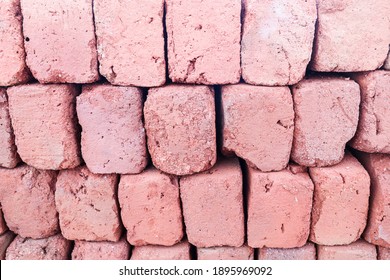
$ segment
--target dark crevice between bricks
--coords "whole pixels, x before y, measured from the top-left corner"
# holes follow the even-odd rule
[[[166,22],[166,16],[167,6],[166,1],[164,1],[163,14],[163,23],[162,21],[163,27],[164,45],[164,50],[165,64],[166,78],[166,82],[164,86],[167,84],[171,84],[172,82],[170,78],[169,77],[168,57],[168,36]]]
[[[92,9],[92,16],[93,26],[93,30],[95,41],[96,58],[97,62],[97,69],[98,75],[99,77],[97,81],[101,81],[102,80],[102,76],[100,74],[100,65],[99,56],[97,50],[98,50],[97,45],[96,25],[95,20],[94,1],[94,0],[91,1]]]
[[[181,176],[177,176],[178,180],[178,184],[179,198],[179,204],[182,217],[181,218],[182,224],[183,236],[180,242],[186,241],[187,240],[188,242],[188,239],[185,222],[184,217],[183,205],[181,197],[181,190],[180,186],[181,180]],[[172,176],[174,175],[169,175],[169,174],[167,175]],[[190,244],[191,246],[193,245],[191,244]],[[191,258],[191,255],[190,256]]]
[[[74,249],[75,245],[75,241],[71,240],[70,241],[69,251],[67,257],[68,260],[72,260],[72,253]]]
[[[246,245],[248,241],[247,238],[247,230],[248,210],[248,202],[249,188],[248,171],[246,161],[240,158],[239,157],[239,161],[242,173],[242,188],[243,202],[244,222],[244,242]]]
[[[23,15],[20,2],[16,5],[18,5],[19,14],[21,19],[21,36],[23,39],[23,44],[24,62],[26,70],[28,73],[29,77],[28,81],[27,81],[21,84],[39,83],[38,82],[32,74],[31,70],[30,69],[27,64],[27,59],[26,46],[25,41],[26,43],[28,37],[25,38],[24,35],[23,16]]]
[[[259,260],[260,252],[259,254],[260,250],[259,248],[254,248],[253,255],[254,253],[254,260]]]
[[[116,183],[114,187],[114,198],[115,204],[117,208],[118,212],[118,217],[120,228],[121,233],[122,233],[120,238],[119,239],[120,241],[123,236],[127,237],[126,236],[125,234],[127,233],[122,220],[121,214],[121,210],[119,201],[119,197],[118,192],[121,175],[119,174],[115,174],[117,179]]]
[[[142,94],[142,108],[141,106],[142,111],[141,122],[142,120],[143,127],[145,131],[145,138],[146,152],[146,156],[148,160],[148,162],[144,170],[152,166],[152,162],[147,143],[148,143],[148,139],[147,137],[145,125],[144,106],[147,99],[148,93],[149,88],[143,87],[145,88],[141,88]]]
[[[240,79],[239,83],[245,83],[245,82],[242,76],[242,42],[244,26],[244,21],[246,13],[244,2],[244,0],[241,0],[241,6],[240,21],[241,25],[240,34]]]
[[[222,109],[221,90],[221,86],[216,85],[218,86],[214,86],[214,91],[215,117],[216,135],[217,155],[217,162],[222,156],[222,141],[223,133],[222,135],[223,121]]]
[[[194,245],[190,244],[190,258],[191,260],[195,260],[199,259],[197,257],[197,249]]]
[[[79,121],[77,113],[77,103],[76,99],[81,93],[82,91],[82,85],[75,84],[76,92],[76,98],[74,98],[73,102],[74,110],[74,118],[75,134],[78,145],[78,152],[80,160],[80,166],[84,165],[85,164],[84,160],[82,156],[81,147],[81,140],[82,128]]]

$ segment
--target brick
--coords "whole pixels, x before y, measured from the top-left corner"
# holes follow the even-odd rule
[[[34,77],[41,83],[90,83],[99,79],[96,45],[93,20],[92,0],[60,1],[54,1],[38,0],[34,1],[26,0],[21,0],[21,8],[23,16],[23,31],[25,39],[25,45],[27,57],[27,63]]]
[[[379,246],[377,248],[378,255],[378,259],[381,260],[390,260],[390,248],[387,248]]]
[[[8,231],[0,235],[0,260],[5,260],[6,251],[10,244],[13,240],[15,236],[15,235],[12,231]]]
[[[76,241],[72,253],[72,259],[75,260],[128,260],[130,255],[130,246],[124,237],[120,241],[116,242],[102,241],[98,242],[84,241]]]
[[[198,247],[231,246],[238,247],[242,245],[244,241],[244,219],[243,204],[242,181],[242,175],[239,163],[237,159],[221,159],[213,168],[208,171],[180,178],[180,192],[186,229],[187,237],[190,243]]]
[[[192,1],[172,0],[166,0],[166,24],[168,39],[168,50],[169,76],[173,82],[180,83],[213,84],[228,84],[240,82],[240,48],[241,26],[240,20],[241,12],[241,0],[228,1],[220,0],[196,0]]]
[[[60,221],[61,230],[65,238],[72,240],[101,241],[118,241],[122,232],[122,228],[120,223],[116,197],[117,175],[99,175],[91,173],[86,167],[79,167],[71,170],[64,170],[59,173],[56,185],[55,199]]]
[[[293,104],[290,90],[286,87],[264,87],[239,84],[239,85],[222,86],[222,148],[225,153],[229,153],[233,152],[238,156],[244,159],[250,166],[255,167],[263,171],[277,171],[285,168],[289,160],[293,137],[294,123],[294,117]]]
[[[8,106],[8,102],[6,93],[5,89],[0,88],[0,143],[2,143],[0,146],[0,167],[14,168],[20,160],[17,154],[17,150],[10,118]]]
[[[46,238],[42,239],[38,239],[22,238],[21,236],[17,236],[13,241],[8,248],[6,252],[6,260],[64,260],[68,259],[71,252],[71,241],[67,240],[60,234]]]
[[[294,104],[295,116],[295,124],[293,144],[291,155],[291,159],[300,165],[309,166],[325,166],[337,164],[342,160],[346,143],[353,137],[357,129],[359,113],[360,93],[358,84],[351,80],[339,78],[324,77],[320,78],[305,79],[292,88]]]
[[[54,235],[59,232],[59,225],[54,196],[55,184],[57,175],[55,171],[39,170],[27,165],[22,165],[13,169],[0,169],[0,199],[5,220],[9,229],[23,237],[35,238],[35,239],[48,237]]]
[[[197,259],[200,260],[254,260],[254,249],[245,245],[240,247],[221,247],[201,248],[197,248]]]
[[[80,123],[82,127],[81,144],[81,151],[86,164],[91,172],[96,173],[139,173],[144,169],[148,161],[147,157],[145,133],[142,120],[143,116],[142,111],[142,93],[140,89],[131,87],[118,87],[107,85],[83,86],[82,94],[77,97],[77,112]]]
[[[245,12],[244,15],[241,55],[242,61],[242,76],[247,83],[261,85],[290,85],[295,84],[301,80],[305,75],[306,69],[311,57],[315,26],[317,16],[316,11],[316,0],[311,0],[307,1],[285,0],[259,1],[257,0],[243,0]]]
[[[148,147],[154,166],[167,173],[178,175],[187,175],[206,170],[212,167],[216,161],[216,139],[215,116],[214,92],[211,88],[204,86],[169,85],[160,88],[150,89],[144,108],[145,125],[148,141]]]
[[[111,83],[117,85],[131,85],[147,87],[159,86],[165,83],[166,75],[165,71],[166,67],[164,49],[163,18],[164,0],[150,1],[142,1],[142,4],[136,1],[128,0],[93,0],[94,8],[94,17],[96,29],[97,43],[97,47],[100,73]],[[118,30],[118,32],[113,32],[113,30]]]
[[[131,245],[140,246],[151,244],[156,245],[172,246],[182,240],[183,234],[182,217],[180,204],[178,180],[177,178],[163,173],[153,167],[151,167],[140,174],[134,175],[122,175],[119,185],[118,192],[119,201],[121,209],[121,216],[123,223],[127,230],[127,239]]]
[[[7,90],[9,101],[9,109],[19,155],[25,163],[39,169],[63,169],[76,167],[80,164],[79,151],[77,136],[77,123],[75,113],[75,101],[77,92],[75,87],[70,85],[52,85],[30,84],[32,85],[15,86]]]
[[[276,172],[265,173],[252,168],[248,167],[247,173],[248,179],[248,211],[247,230],[248,246],[256,248],[268,247],[287,248],[300,247],[307,243],[310,227],[310,215],[312,204],[313,189],[314,187],[307,172],[301,172],[294,174],[288,169]]]
[[[358,150],[371,153],[390,153],[390,111],[388,107],[388,101],[390,98],[390,71],[374,71],[372,72],[365,72],[354,75],[353,78],[359,83],[361,91],[361,97],[360,114],[358,127],[354,138],[350,141],[349,145]]]
[[[263,248],[259,249],[258,254],[258,258],[256,259],[263,260],[316,260],[316,249],[314,243],[308,243],[303,246],[295,248],[287,248],[283,249],[279,248]]]
[[[0,7],[0,16],[1,20],[0,33],[0,64],[2,69],[0,72],[0,86],[9,86],[27,82],[30,77],[28,69],[25,62],[25,54],[22,31],[22,18],[20,10],[20,0],[2,0]]]
[[[131,260],[190,260],[190,244],[186,241],[182,241],[182,242],[172,246],[147,245],[145,246],[134,247],[132,253]]]
[[[353,72],[373,70],[379,68],[383,63],[389,50],[390,32],[390,23],[388,15],[390,14],[390,7],[387,0],[362,0],[340,1],[317,0],[318,14],[318,18],[316,32],[316,39],[314,45],[311,69],[316,71],[329,72]]]
[[[2,206],[0,204],[0,235],[1,235],[7,231],[8,229],[8,228],[4,219],[2,210]]]
[[[318,167],[309,169],[310,175],[315,185],[310,240],[318,244],[325,245],[342,245],[349,244],[359,239],[366,225],[370,192],[370,178],[367,172],[359,162],[351,154],[346,154],[345,158],[339,164],[329,167]]]
[[[363,240],[359,240],[349,245],[333,246],[323,246],[321,245],[317,246],[317,250],[318,260],[377,260],[377,254],[375,245],[370,244]]]

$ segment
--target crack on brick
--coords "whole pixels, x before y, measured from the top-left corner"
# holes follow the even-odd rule
[[[283,53],[288,64],[288,81],[286,82],[290,83],[291,77],[291,64],[289,60],[288,55],[284,47],[283,46],[283,45],[280,46],[282,53],[283,51]]]
[[[264,188],[266,193],[268,193],[271,189],[273,185],[273,182],[269,182],[265,184]]]
[[[341,102],[341,97],[337,97],[336,100],[337,98],[337,102],[340,108],[345,116],[350,122],[350,123],[354,123],[354,122],[351,118],[347,113],[344,108],[344,107]]]
[[[277,123],[277,125],[281,126],[286,129],[289,129],[294,125],[290,123],[286,123],[285,120],[278,120]]]
[[[340,173],[339,174],[340,178],[341,176],[342,182],[344,185],[346,182],[345,176]]]
[[[284,228],[284,224],[282,222],[281,227],[281,232],[284,233],[285,229]]]
[[[112,79],[112,80],[116,78],[117,76],[117,74],[114,70],[114,66],[110,66],[109,70],[110,68],[110,73],[108,73],[110,79]]]
[[[94,204],[90,203],[89,206],[93,208],[96,212],[101,212],[101,210],[97,208],[96,208]]]
[[[376,135],[378,135],[382,133],[381,122],[376,113],[372,114],[374,115],[375,121],[375,131]]]

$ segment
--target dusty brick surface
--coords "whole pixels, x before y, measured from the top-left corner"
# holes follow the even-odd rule
[[[361,91],[361,98],[359,122],[356,134],[349,144],[354,148],[361,151],[372,153],[390,153],[390,110],[388,105],[388,101],[390,98],[390,72],[381,70],[380,71],[364,72],[352,76],[359,83]]]
[[[164,85],[166,77],[165,64],[163,26],[163,14],[164,0],[150,1],[142,1],[142,4],[136,1],[130,0],[93,0],[94,8],[94,17],[96,29],[97,41],[97,48],[100,72],[110,83],[118,85],[131,85],[148,87]],[[113,32],[113,30],[118,30],[118,32]]]
[[[4,233],[8,230],[8,228],[4,219],[1,204],[0,207],[0,235]]]
[[[294,174],[288,169],[277,172],[273,172],[265,173],[252,168],[248,167],[248,210],[247,231],[248,245],[255,248],[269,247],[284,248],[290,248],[303,246],[307,241],[310,228],[310,216],[312,204],[313,189],[314,187],[307,172],[301,172]]]
[[[9,229],[23,237],[38,238],[43,238],[54,235],[59,231],[58,218],[58,214],[56,210],[54,195],[56,177],[57,175],[55,171],[38,170],[32,167],[25,165],[12,169],[0,169],[0,199],[5,220]]]
[[[359,113],[360,93],[358,84],[351,80],[339,78],[324,77],[308,79],[302,81],[293,87],[293,95],[295,115],[295,124],[293,144],[291,155],[292,160],[300,165],[309,166],[326,166],[336,164],[342,160],[346,143],[353,137],[357,129]]]
[[[10,244],[13,240],[15,236],[15,235],[13,232],[9,231],[6,232],[0,235],[0,260],[5,260],[6,251]]]
[[[240,21],[241,11],[241,0],[226,1],[222,0],[196,0],[192,1],[170,0],[166,0],[166,21],[168,40],[168,52],[169,76],[173,82],[180,83],[213,84],[226,84],[237,83],[240,79],[240,41],[241,25]]]
[[[221,247],[201,248],[197,248],[197,259],[200,260],[254,260],[254,249],[245,245],[240,247]]]
[[[295,248],[287,248],[283,249],[279,248],[263,248],[258,250],[258,255],[257,259],[262,260],[316,260],[316,249],[314,243],[308,243],[303,246]]]
[[[146,139],[142,119],[142,93],[140,89],[131,87],[117,87],[108,85],[83,86],[82,94],[77,97],[77,112],[79,121],[82,127],[81,149],[83,157],[89,169],[94,173],[139,173],[144,169],[147,163]]]
[[[148,245],[144,246],[134,247],[132,251],[131,260],[190,260],[190,245],[187,241],[183,241],[179,243],[171,246]]]
[[[377,248],[378,255],[378,259],[381,260],[390,260],[390,248],[387,248],[379,246]]]
[[[225,159],[218,162],[213,168],[208,171],[180,178],[180,191],[187,236],[190,243],[198,247],[231,246],[237,247],[242,245],[244,241],[244,216],[243,209],[242,176],[240,166],[237,159]]]
[[[98,242],[84,241],[75,241],[74,247],[72,253],[72,259],[75,260],[128,260],[130,255],[130,246],[124,237],[120,241],[116,242],[102,241]]]
[[[54,1],[38,0],[34,1],[26,0],[21,0],[21,5],[23,17],[23,29],[25,45],[27,57],[27,63],[34,77],[41,83],[91,83],[99,79],[95,34],[94,29],[92,7],[92,0],[60,1]]]
[[[314,36],[316,17],[316,0],[305,1],[287,0],[260,1],[256,0],[243,0],[245,13],[241,45],[242,75],[246,82],[251,84],[266,85],[291,85],[296,83],[304,77],[307,66],[311,57]]]
[[[116,199],[116,193],[117,175],[101,175],[93,174],[85,167],[77,167],[79,168],[68,170],[64,170],[59,173],[56,184],[55,199],[57,208],[59,215],[61,231],[65,238],[72,240],[101,241],[118,241],[121,235],[122,229],[119,219],[118,209]]]
[[[215,164],[216,158],[216,139],[215,116],[214,93],[210,87],[203,86],[170,85],[160,88],[150,89],[144,108],[145,125],[148,141],[148,147],[154,166],[167,173],[178,175],[186,175],[191,174],[209,169]]]
[[[263,171],[276,171],[285,168],[289,160],[293,137],[294,123],[294,117],[293,104],[291,94],[287,87],[263,87],[240,84],[238,85],[222,86],[222,150],[228,153],[233,152],[238,156],[246,160],[248,164]]]
[[[8,88],[9,109],[19,155],[24,162],[39,169],[61,169],[72,168],[78,166],[80,162],[77,135],[75,109],[76,87],[69,85],[50,85],[32,84]]]
[[[387,0],[363,0],[339,1],[317,0],[318,13],[317,32],[313,52],[313,56],[311,68],[316,71],[331,72],[352,72],[373,70],[379,68],[383,63],[389,50],[390,34],[390,7]]]
[[[377,253],[375,245],[373,245],[363,240],[359,240],[349,245],[333,246],[323,246],[321,245],[317,246],[317,252],[318,260],[377,260]]]

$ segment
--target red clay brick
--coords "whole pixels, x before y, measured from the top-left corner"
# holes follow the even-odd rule
[[[15,86],[7,90],[9,101],[9,109],[19,155],[25,163],[39,169],[61,169],[72,168],[78,166],[80,162],[77,135],[75,110],[76,88],[70,85],[52,85],[30,84],[32,85]]]
[[[148,87],[164,85],[166,77],[165,68],[163,25],[163,16],[164,0],[138,2],[131,0],[93,0],[97,42],[97,47],[100,73],[112,84],[121,85],[131,85]],[[112,32],[116,30],[119,32]]]
[[[32,167],[25,165],[12,169],[0,169],[0,200],[2,205],[2,209],[7,226],[14,232],[24,237],[35,238],[43,238],[51,236],[59,232],[58,214],[56,210],[54,195],[56,177],[57,175],[55,171],[38,170]]]
[[[354,136],[357,128],[359,113],[360,93],[358,84],[348,79],[324,77],[308,79],[302,81],[293,87],[293,95],[295,115],[295,126],[293,144],[291,155],[292,160],[300,165],[309,166],[325,166],[337,164],[342,160],[346,143]]]
[[[13,240],[15,236],[15,235],[12,231],[8,231],[0,235],[0,260],[4,260],[5,259],[6,251],[10,244]]]
[[[317,250],[318,260],[377,260],[377,254],[375,245],[370,244],[363,240],[359,240],[349,245],[333,246],[323,246],[321,245],[317,246]]]
[[[239,163],[237,159],[222,159],[213,168],[208,171],[180,178],[180,191],[187,236],[190,243],[198,247],[231,246],[238,247],[242,245],[244,241],[244,220],[243,205],[242,182],[242,175]]]
[[[139,174],[135,175],[122,175],[119,186],[118,193],[122,220],[124,225],[127,229],[127,239],[131,245],[140,246],[149,244],[169,246],[173,245],[181,240],[183,236],[182,216],[181,211],[179,193],[178,178],[167,175],[152,167]]]
[[[377,247],[378,255],[378,259],[381,260],[390,260],[390,248],[387,248],[379,246]]]
[[[244,159],[251,167],[255,167],[263,171],[277,171],[285,168],[289,160],[292,143],[294,126],[294,117],[293,104],[291,94],[287,87],[263,87],[240,84],[238,85],[222,86],[222,147],[224,152],[233,152],[238,156]]]
[[[4,219],[2,210],[2,206],[0,204],[0,235],[4,233],[8,230],[8,228]]]
[[[248,167],[248,184],[249,188],[248,199],[248,214],[247,229],[248,245],[257,248],[267,247],[286,248],[300,247],[306,244],[310,228],[310,215],[312,204],[313,189],[314,187],[307,172],[298,173],[294,174],[288,169],[276,172],[265,173],[252,168]]]
[[[192,1],[170,0],[166,0],[166,22],[168,37],[168,52],[169,76],[173,82],[182,83],[211,84],[228,84],[240,82],[240,41],[241,25],[240,21],[241,11],[241,0],[235,0],[230,1],[220,0],[196,0]]]
[[[197,248],[197,259],[200,260],[254,260],[254,249],[245,245],[240,247],[221,247],[201,248]]]
[[[329,72],[333,71],[338,72],[352,72],[373,70],[379,68],[383,63],[389,50],[390,30],[390,23],[388,16],[390,13],[390,7],[387,0],[368,0],[364,1],[360,0],[340,1],[317,0],[318,16],[316,35],[316,39],[314,45],[312,63],[311,68],[316,71]]]
[[[116,199],[116,195],[117,175],[97,175],[92,173],[85,167],[79,167],[71,170],[64,170],[59,173],[56,185],[55,199],[60,221],[61,230],[65,238],[72,240],[101,241],[118,241],[121,235],[122,229],[119,219],[118,209]]]
[[[72,253],[72,259],[75,260],[128,260],[130,255],[130,246],[124,237],[120,241],[116,242],[102,241],[98,242],[84,241],[76,241]]]
[[[259,249],[258,254],[258,258],[256,259],[263,260],[316,260],[316,249],[314,243],[308,243],[301,247],[284,249],[276,248],[266,248]]]
[[[83,158],[91,172],[96,173],[139,173],[144,169],[148,161],[147,157],[145,133],[142,120],[142,93],[140,89],[131,87],[118,87],[107,85],[94,85],[92,86],[84,86],[81,95],[77,97],[77,113],[82,129],[81,147]]]
[[[21,5],[23,17],[23,31],[25,38],[25,45],[27,57],[27,63],[34,77],[41,83],[90,83],[95,81],[99,78],[95,35],[94,30],[92,6],[92,0],[81,0],[71,1],[21,0]]]
[[[304,77],[307,66],[311,57],[314,36],[316,17],[316,0],[311,0],[307,1],[285,0],[262,1],[254,0],[243,0],[245,10],[243,28],[241,56],[242,60],[242,74],[245,81],[250,84],[267,85],[291,85],[297,83]]]
[[[190,244],[186,241],[182,242],[172,246],[147,245],[146,246],[134,247],[132,251],[131,260],[190,260]]]
[[[170,85],[160,88],[150,89],[144,108],[145,125],[148,141],[148,147],[154,166],[167,173],[178,175],[186,175],[206,170],[210,168],[215,164],[216,158],[216,139],[215,116],[214,93],[210,87],[203,86]]]

